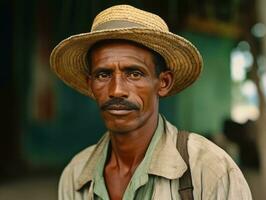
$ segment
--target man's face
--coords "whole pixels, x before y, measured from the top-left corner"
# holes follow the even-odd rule
[[[159,79],[156,75],[154,61],[152,53],[148,50],[132,43],[126,42],[118,41],[100,45],[92,50],[91,55],[91,75],[88,81],[97,102],[101,110],[102,116],[108,129],[113,132],[127,132],[136,130],[146,123],[150,119],[157,119],[158,111],[158,92],[160,85]]]

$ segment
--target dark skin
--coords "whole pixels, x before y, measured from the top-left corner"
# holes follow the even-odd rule
[[[128,184],[135,170],[142,160],[148,147],[150,141],[157,126],[159,98],[165,96],[170,90],[173,84],[173,74],[169,71],[162,72],[158,77],[156,74],[154,61],[152,53],[148,50],[136,44],[125,41],[116,41],[101,45],[91,51],[91,74],[88,80],[89,87],[91,87],[93,93],[96,101],[101,109],[101,114],[110,133],[111,137],[111,146],[110,155],[106,163],[104,171],[105,183],[111,200],[121,200]]]

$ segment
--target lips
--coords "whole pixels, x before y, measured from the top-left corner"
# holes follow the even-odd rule
[[[108,106],[106,110],[109,114],[116,115],[126,115],[133,111],[133,109],[128,107],[129,106],[121,105],[111,105],[109,106]]]
[[[112,115],[118,115],[116,116],[121,115],[119,116],[123,115],[126,115],[132,112],[133,110],[133,109],[123,105],[111,105],[107,107],[106,112],[107,112]]]
[[[111,105],[107,107],[107,110],[133,110],[133,109],[128,107],[124,105]]]
[[[119,116],[126,115],[132,112],[132,110],[107,110],[107,111],[109,114]]]

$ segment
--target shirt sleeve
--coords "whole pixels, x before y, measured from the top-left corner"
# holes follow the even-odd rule
[[[209,200],[252,200],[252,196],[248,185],[241,171],[237,168],[233,168],[217,180],[217,182],[214,186],[209,195]]]

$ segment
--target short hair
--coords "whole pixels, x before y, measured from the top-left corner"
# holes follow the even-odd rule
[[[160,54],[155,51],[149,49],[151,52],[153,56],[153,60],[155,65],[155,71],[158,78],[159,76],[162,72],[169,70],[168,69],[166,63],[164,59]]]
[[[126,40],[119,39],[115,39],[111,40],[112,39],[108,40],[103,40],[96,43],[91,46],[87,52],[86,56],[87,66],[87,72],[89,76],[91,73],[91,52],[98,47],[104,44],[117,41],[126,41],[134,44],[150,51],[153,57],[153,61],[155,65],[155,72],[157,77],[159,77],[160,73],[161,73],[168,70],[166,63],[163,57],[157,52],[141,44],[134,42]]]

